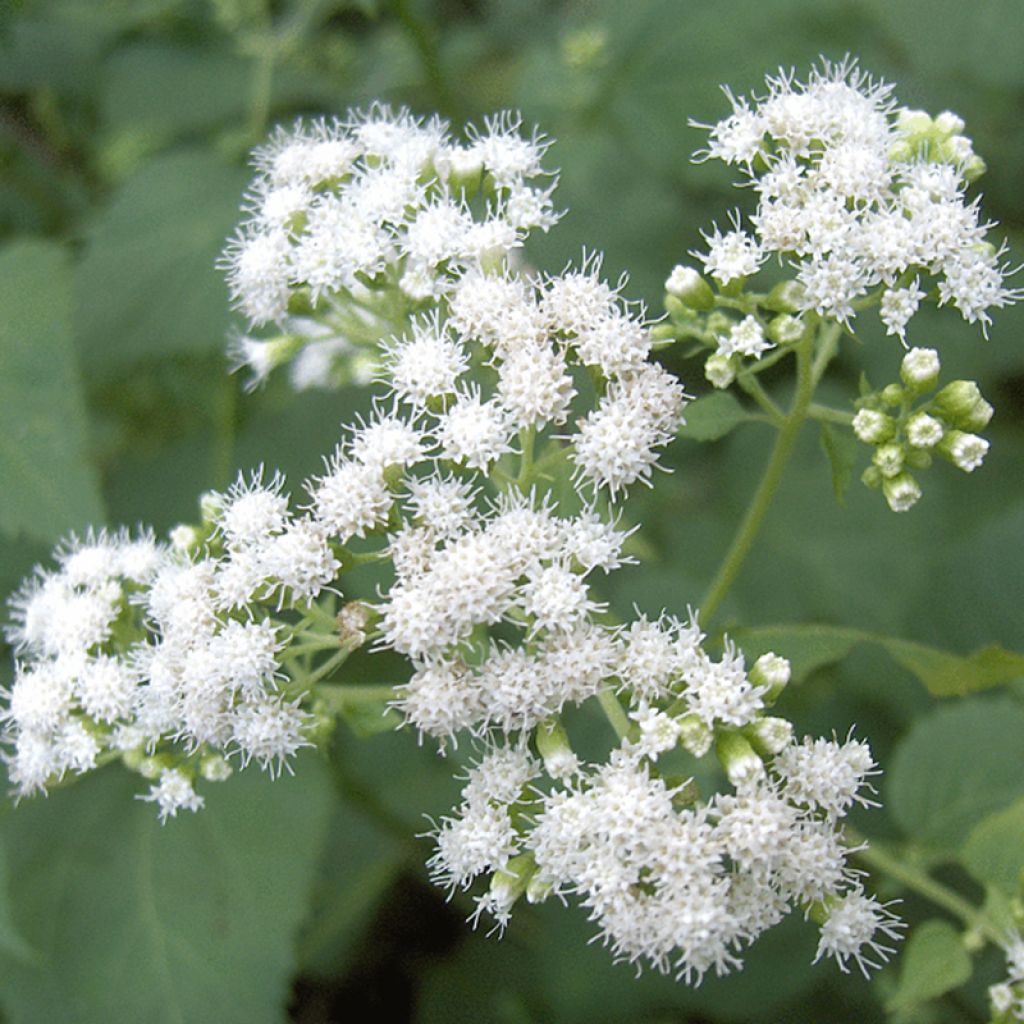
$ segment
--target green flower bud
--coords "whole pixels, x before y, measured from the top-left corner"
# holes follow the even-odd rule
[[[934,387],[937,382],[941,367],[937,351],[929,348],[912,348],[907,352],[902,361],[900,371],[901,378],[908,389],[914,393],[922,393]]]
[[[217,754],[208,754],[201,758],[199,768],[200,775],[208,781],[217,782],[224,781],[233,774],[233,769],[229,762],[222,756]]]
[[[872,465],[865,469],[861,476],[861,480],[864,485],[871,489],[876,489],[881,486],[883,478],[876,466]]]
[[[990,447],[989,442],[978,435],[955,430],[947,433],[938,445],[937,450],[958,468],[965,472],[972,472],[981,465]]]
[[[972,417],[979,404],[984,400],[976,383],[968,380],[955,380],[943,387],[930,403],[929,410],[935,412],[954,427],[961,428],[966,425],[964,421]]]
[[[884,404],[893,407],[901,405],[906,398],[906,394],[899,384],[891,383],[881,390],[880,396]]]
[[[883,480],[882,485],[883,494],[893,512],[903,512],[909,510],[919,499],[921,495],[920,486],[911,474],[904,472],[895,477]]]
[[[738,787],[756,780],[764,775],[764,765],[762,760],[746,738],[740,732],[723,732],[718,735],[716,742],[716,754],[731,783]]]
[[[897,476],[902,470],[904,463],[904,451],[902,445],[895,443],[886,443],[876,448],[872,461],[884,478],[889,479]]]
[[[666,292],[680,301],[688,308],[700,310],[710,310],[715,306],[714,294],[710,286],[696,269],[678,264],[672,271],[665,283]]]
[[[923,412],[919,412],[912,416],[908,421],[905,428],[908,442],[912,447],[921,449],[932,448],[943,438],[943,424],[937,419]]]
[[[794,280],[786,280],[774,286],[768,294],[764,302],[765,307],[778,313],[791,314],[798,313],[802,308],[802,304],[805,293],[804,285]]]
[[[183,553],[191,553],[197,551],[202,542],[204,534],[199,528],[188,524],[179,524],[169,532],[169,539],[172,547]]]
[[[987,171],[987,165],[985,161],[982,157],[975,153],[970,156],[963,164],[962,169],[962,173],[966,181],[972,183],[984,175]]]
[[[981,397],[968,414],[960,418],[959,426],[965,430],[975,432],[985,429],[991,420],[994,411],[993,406]]]
[[[927,469],[932,465],[933,459],[930,451],[925,449],[920,449],[910,448],[905,453],[905,462],[907,467],[917,470],[923,470]]]
[[[896,128],[899,133],[908,136],[917,136],[926,134],[931,132],[933,125],[932,117],[925,111],[905,108],[898,111],[896,119]]]
[[[767,333],[769,339],[780,345],[794,344],[802,338],[805,330],[803,322],[798,318],[789,314],[782,314],[773,318],[768,324]]]
[[[553,779],[565,779],[574,775],[579,768],[579,761],[572,749],[567,733],[559,720],[555,718],[539,724],[535,733],[535,741],[538,752],[543,760],[546,771]]]
[[[690,714],[677,720],[680,729],[679,736],[679,741],[684,748],[695,757],[700,758],[704,756],[710,748],[713,738],[712,730],[697,716]]]
[[[858,439],[867,444],[879,444],[892,438],[896,431],[896,421],[891,417],[883,413],[865,408],[860,410],[854,417],[852,427]]]
[[[511,908],[521,895],[526,892],[530,880],[537,871],[537,865],[532,853],[524,853],[510,859],[504,868],[495,872],[491,879],[490,892],[495,904],[505,910]]]
[[[757,719],[742,731],[757,753],[763,757],[776,755],[790,745],[793,739],[793,725],[787,719],[769,716]]]
[[[962,133],[965,127],[965,122],[960,116],[949,110],[940,113],[934,120],[934,128],[939,135],[946,138]]]
[[[530,878],[527,883],[525,894],[528,903],[533,904],[543,903],[550,895],[553,890],[553,886],[551,882],[543,879],[538,873],[534,873]]]
[[[717,389],[724,389],[730,386],[735,379],[736,369],[733,360],[724,354],[715,352],[706,359],[704,369],[706,379]]]
[[[750,682],[755,686],[766,688],[765,703],[772,703],[777,699],[789,682],[791,677],[791,665],[788,660],[772,652],[766,652],[757,659],[748,674]]]

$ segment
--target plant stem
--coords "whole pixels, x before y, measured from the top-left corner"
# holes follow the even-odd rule
[[[518,489],[525,494],[531,479],[533,467],[534,449],[535,436],[536,432],[534,427],[525,427],[520,432],[520,444],[521,452],[519,472],[515,482]]]
[[[611,688],[605,688],[598,693],[598,702],[616,733],[620,739],[626,739],[630,733],[630,722],[615,694]]]
[[[809,333],[795,346],[797,361],[797,382],[791,406],[780,427],[769,460],[757,489],[717,574],[699,606],[701,625],[706,629],[735,580],[751,548],[779,486],[810,405],[815,383],[812,368],[813,335]]]
[[[907,888],[917,893],[961,920],[966,927],[997,945],[1003,945],[1005,939],[986,914],[952,889],[939,882],[922,870],[873,843],[872,845],[856,852],[855,856],[868,866],[887,875]],[[856,833],[847,828],[847,836],[855,841],[861,839]]]
[[[853,421],[853,414],[816,403],[811,403],[807,410],[808,418],[823,422],[827,422],[850,426]]]
[[[317,687],[316,696],[323,699],[334,707],[339,709],[345,705],[366,702],[372,702],[391,699],[395,694],[395,688],[390,685],[328,685]]]

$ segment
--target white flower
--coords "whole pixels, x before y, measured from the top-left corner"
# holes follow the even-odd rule
[[[884,940],[897,941],[902,937],[900,931],[906,926],[887,909],[888,905],[879,903],[874,897],[865,895],[858,887],[830,906],[828,919],[821,928],[821,936],[815,958],[815,963],[825,955],[833,956],[843,971],[848,971],[848,962],[851,958],[867,978],[869,968],[879,968],[895,951],[894,947],[883,945]]]
[[[512,450],[510,442],[514,427],[506,410],[494,400],[482,401],[478,387],[474,386],[459,393],[456,402],[438,418],[437,436],[441,457],[460,463],[474,469],[486,469],[489,464]]]
[[[775,758],[773,766],[785,783],[787,797],[795,803],[822,810],[832,817],[843,817],[854,802],[867,806],[874,806],[875,802],[860,792],[862,786],[873,792],[869,785],[865,787],[865,779],[878,773],[868,745],[860,740],[849,739],[843,744],[819,738],[814,740],[807,736],[802,744],[790,746]]]
[[[727,357],[738,355],[758,360],[762,354],[769,349],[774,347],[773,343],[766,339],[761,325],[754,316],[748,315],[744,320],[732,327],[728,335],[719,339],[717,352]]]
[[[204,798],[194,792],[191,779],[183,772],[177,769],[165,769],[161,774],[159,780],[141,800],[157,803],[161,823],[166,822],[167,818],[176,816],[179,810],[198,811],[204,804]]]

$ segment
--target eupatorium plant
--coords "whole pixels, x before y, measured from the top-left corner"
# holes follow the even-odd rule
[[[203,807],[203,789],[254,763],[276,776],[302,747],[324,744],[338,717],[359,703],[397,716],[443,755],[467,740],[474,752],[458,808],[434,816],[428,872],[445,891],[471,890],[480,916],[504,927],[519,900],[573,899],[584,905],[613,956],[694,982],[741,967],[743,950],[791,911],[819,925],[818,954],[865,971],[889,957],[903,926],[850,860],[866,847],[844,824],[853,805],[871,806],[877,766],[865,738],[800,738],[774,707],[791,677],[785,650],[748,660],[711,622],[751,547],[801,426],[810,417],[837,424],[873,449],[864,480],[901,512],[921,497],[917,476],[938,455],[968,473],[982,463],[991,408],[971,381],[940,382],[940,354],[924,346],[907,351],[899,380],[875,391],[865,382],[851,412],[814,403],[815,387],[868,308],[905,345],[921,302],[952,305],[968,323],[989,324],[990,311],[1018,299],[968,186],[984,169],[957,117],[899,109],[889,88],[848,63],[768,79],[764,96],[735,99],[700,155],[733,164],[759,199],[749,230],[738,215],[705,233],[706,248],[667,275],[666,317],[652,321],[591,254],[556,276],[533,272],[521,251],[529,233],[557,225],[547,141],[504,114],[457,139],[444,122],[382,107],[280,130],[256,153],[243,224],[222,257],[233,300],[253,331],[231,339],[232,356],[254,385],[282,370],[298,389],[357,381],[375,392],[374,412],[350,425],[296,499],[273,468],[243,472],[227,492],[202,495],[198,521],[160,540],[147,530],[71,536],[12,598],[8,633],[18,664],[3,714],[9,778],[19,798],[116,760],[145,779],[139,791],[164,820]],[[692,346],[714,388],[739,387],[779,431],[763,479],[701,607],[617,621],[601,598],[601,578],[636,558],[631,489],[656,483],[659,455],[684,421],[689,394],[655,356],[668,345]],[[391,688],[347,682],[345,659],[362,647],[404,655],[408,678]],[[597,705],[610,724],[604,756],[582,755],[565,712],[582,703]],[[348,600],[349,575],[380,562],[389,573],[376,601]],[[791,404],[784,410],[758,375],[787,358],[796,368]],[[1021,1018],[1018,968],[992,998]]]

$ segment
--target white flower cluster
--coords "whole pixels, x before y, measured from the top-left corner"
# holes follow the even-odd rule
[[[1022,293],[1004,285],[1003,251],[985,241],[990,224],[981,219],[977,200],[967,201],[966,188],[984,170],[957,115],[947,112],[933,119],[923,112],[896,108],[890,85],[872,80],[850,60],[835,64],[825,61],[802,84],[789,72],[768,78],[765,95],[736,98],[727,90],[733,113],[708,128],[711,142],[699,156],[741,166],[759,199],[751,233],[742,229],[737,218],[731,230],[706,233],[707,251],[694,254],[721,285],[753,275],[772,252],[790,260],[801,288],[799,307],[847,323],[854,315],[859,301],[873,289],[881,289],[881,317],[888,333],[904,338],[908,322],[926,293],[921,281],[934,278],[939,303],[953,303],[967,321],[990,324],[989,309],[1015,302]]]
[[[298,706],[303,692],[289,695],[282,666],[285,626],[272,619],[273,605],[308,603],[341,569],[321,520],[290,516],[280,477],[264,486],[258,473],[247,481],[242,478],[227,494],[206,496],[215,531],[203,553],[155,543],[151,536],[99,533],[58,548],[58,570],[38,569],[11,601],[12,623],[7,634],[19,657],[5,712],[8,773],[19,797],[44,789],[71,771],[80,773],[116,756],[157,781],[149,798],[158,802],[162,817],[202,805],[191,784],[196,771],[213,782],[231,773],[226,759],[236,755],[243,767],[254,759],[274,776],[303,745],[310,716]],[[185,544],[199,539],[196,529],[175,531]]]
[[[233,301],[253,325],[282,324],[287,334],[271,342],[244,337],[233,346],[237,362],[250,366],[258,382],[276,366],[296,357],[292,380],[298,388],[327,383],[337,356],[352,356],[361,344],[373,345],[421,304],[445,298],[458,276],[472,267],[498,268],[534,228],[546,230],[558,220],[550,198],[555,184],[536,184],[553,177],[540,166],[548,143],[541,137],[521,135],[519,118],[506,113],[489,120],[481,133],[469,128],[467,143],[450,139],[447,124],[436,118],[424,121],[379,105],[341,120],[297,123],[291,131],[280,129],[268,145],[255,152],[256,177],[248,194],[248,218],[222,257]]]
[[[1024,994],[1021,987],[1024,982],[1024,938],[1017,932],[1013,932],[1006,940],[1004,949],[1007,965],[1007,976],[1005,980],[990,987],[988,991],[989,1000],[993,1011],[993,1017],[997,1024],[1008,1024],[1012,1021],[1024,1021]]]
[[[697,982],[710,968],[721,974],[742,966],[739,953],[793,909],[801,908],[821,925],[817,959],[831,954],[845,971],[852,959],[863,972],[887,959],[902,927],[888,909],[863,891],[859,872],[849,866],[840,822],[854,802],[872,803],[863,791],[876,768],[867,745],[857,740],[793,742],[788,722],[762,715],[764,694],[788,676],[788,664],[772,655],[762,658],[748,676],[732,648],[716,663],[703,651],[699,630],[667,621],[635,623],[622,647],[620,686],[632,695],[634,728],[605,764],[581,766],[563,741],[552,745],[543,726],[536,733],[537,758],[525,738],[490,747],[469,775],[461,806],[434,829],[435,851],[428,865],[435,881],[450,890],[469,887],[479,876],[491,876],[490,890],[478,898],[478,913],[490,913],[503,928],[519,896],[536,903],[553,894],[577,896],[617,958]],[[692,781],[670,785],[660,773],[658,759],[680,744],[698,757],[707,753],[716,737],[716,753],[733,788],[699,801]],[[646,681],[638,691],[625,681],[630,667]],[[545,770],[558,782],[547,787],[540,781]]]

